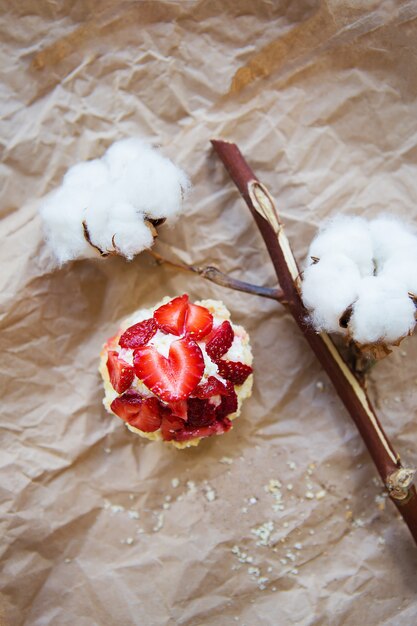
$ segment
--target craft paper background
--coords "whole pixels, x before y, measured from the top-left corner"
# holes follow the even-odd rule
[[[145,253],[130,264],[118,259],[77,262],[55,270],[43,242],[37,208],[43,195],[58,185],[67,168],[79,160],[100,156],[111,142],[129,135],[147,136],[189,174],[195,188],[186,203],[190,214],[171,229],[161,228],[158,250],[196,264],[214,264],[232,275],[255,283],[274,285],[274,275],[262,242],[248,211],[208,143],[213,135],[236,141],[262,182],[270,187],[300,262],[321,219],[343,212],[371,217],[387,210],[415,224],[417,216],[417,71],[417,3],[349,0],[124,2],[1,0],[0,232],[1,380],[1,622],[8,625],[147,626],[314,625],[347,626],[392,624],[406,626],[416,623],[416,551],[409,534],[384,492],[353,424],[289,315],[273,302],[227,290],[154,263]],[[193,298],[219,297],[251,334],[256,366],[254,392],[230,435],[203,442],[197,450],[176,451],[135,437],[104,411],[97,367],[101,344],[134,309],[186,291]],[[372,371],[368,389],[384,426],[407,464],[417,465],[417,343],[414,337]],[[261,545],[253,530],[272,522],[269,545]],[[271,479],[280,481],[282,497],[265,489]]]

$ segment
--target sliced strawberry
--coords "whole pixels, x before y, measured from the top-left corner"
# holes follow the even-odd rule
[[[215,421],[209,425],[193,429],[185,428],[181,430],[176,431],[173,435],[173,439],[177,441],[186,441],[195,438],[203,438],[208,437],[214,435],[220,435],[224,433],[229,431],[232,427],[231,421],[226,418],[220,421]]]
[[[112,403],[110,408],[114,413],[126,422],[135,427],[145,432],[154,432],[160,428],[162,420],[160,413],[160,404],[156,397],[147,398],[133,390],[129,390],[122,395],[116,398]]]
[[[158,327],[163,331],[167,333],[171,333],[178,336],[182,334],[183,332],[188,305],[188,295],[185,294],[176,298],[158,308],[154,313],[154,318]]]
[[[190,430],[211,424],[216,418],[216,407],[206,399],[193,398],[189,398],[187,402],[188,408],[188,418],[185,427],[186,429]]]
[[[188,409],[186,400],[179,400],[181,401],[171,402],[169,404],[169,408],[171,411],[173,416],[179,417],[180,418],[186,421],[187,419],[187,411]]]
[[[107,367],[111,384],[117,393],[122,393],[128,389],[133,382],[134,374],[134,368],[126,362],[119,358],[118,352],[114,351],[109,351],[108,354]]]
[[[136,375],[153,393],[166,402],[185,400],[192,392],[198,384],[202,377],[205,365],[201,349],[192,339],[185,337],[173,342],[170,346],[168,358],[164,357],[152,346],[146,346],[136,349],[134,353],[134,366]]]
[[[236,393],[233,390],[232,394],[225,396],[221,396],[221,402],[216,408],[216,415],[217,419],[222,419],[231,414],[236,412],[238,408],[238,401]]]
[[[229,321],[224,321],[212,334],[206,345],[206,349],[207,353],[212,360],[215,361],[219,360],[230,348],[233,342],[234,336],[234,332]]]
[[[233,388],[233,384],[229,381],[223,382],[213,376],[210,376],[206,383],[198,385],[193,392],[193,397],[203,399],[207,399],[213,396],[218,395],[229,395],[234,392]]]
[[[167,414],[162,420],[161,428],[161,432],[163,440],[169,441],[175,438],[175,433],[184,428],[185,422],[177,417],[171,415],[171,416]]]
[[[243,384],[248,377],[253,371],[252,367],[249,366],[240,362],[228,361],[223,361],[221,360],[217,362],[219,375],[230,381],[234,384],[239,385]]]
[[[211,332],[213,324],[213,317],[207,308],[197,305],[189,303],[185,321],[185,332],[194,339],[200,340]]]
[[[121,336],[119,340],[119,345],[124,348],[130,349],[134,349],[147,344],[151,338],[155,335],[158,327],[154,319],[151,318],[133,325],[126,330]]]

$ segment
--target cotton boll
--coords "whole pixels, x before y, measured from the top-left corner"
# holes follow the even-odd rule
[[[402,287],[384,277],[375,277],[362,279],[359,297],[354,306],[349,326],[353,339],[359,343],[366,344],[382,341],[389,343],[393,343],[413,330],[415,323],[415,308],[414,304]]]
[[[384,266],[388,259],[399,252],[407,254],[408,250],[410,253],[417,248],[417,237],[407,230],[405,226],[395,218],[391,216],[382,216],[370,222],[369,226],[373,244],[375,262],[378,272],[382,271]]]
[[[382,270],[379,275],[388,278],[392,283],[396,283],[403,286],[403,293],[410,292],[417,295],[417,242],[414,249],[410,249],[403,251],[398,251],[390,257],[388,259],[384,264]]]
[[[84,218],[85,209],[89,202],[89,193],[84,189],[66,189],[62,187],[51,194],[45,200],[40,209],[40,213],[43,219],[46,238],[54,253],[60,265],[75,258],[84,258],[95,256],[95,252],[85,239],[82,223]]]
[[[125,194],[125,199],[146,215],[155,219],[166,217],[171,218],[177,215],[181,211],[183,191],[187,190],[189,186],[186,176],[170,161],[155,151],[152,152],[127,164],[120,182]]]
[[[94,189],[108,183],[110,174],[107,166],[102,159],[96,159],[89,161],[80,163],[70,168],[65,175],[63,181],[63,186],[77,188]]]
[[[327,223],[312,242],[308,253],[309,257],[323,258],[329,255],[338,254],[344,255],[353,261],[357,266],[362,276],[372,275],[373,269],[373,248],[367,221],[358,217],[352,217],[340,216]]]
[[[318,330],[325,330],[329,332],[342,332],[339,322],[340,318],[345,311],[357,298],[360,286],[361,278],[359,270],[353,261],[345,256],[338,254],[332,254],[321,258],[319,262],[310,266],[305,270],[302,285],[302,296],[304,304],[312,313],[314,327]]]
[[[145,249],[149,249],[153,243],[153,236],[149,227],[141,220],[137,220],[130,222],[126,221],[119,225],[117,231],[114,241],[117,247],[128,260],[132,260],[137,254]],[[113,226],[115,225],[113,221]]]
[[[143,221],[143,217],[131,204],[114,200],[111,193],[107,200],[101,192],[94,200],[86,213],[86,221],[92,243],[105,252],[112,252],[116,246],[118,252],[130,260],[138,253],[152,245],[153,241],[152,233]]]
[[[137,159],[142,160],[144,156],[146,158],[153,153],[153,148],[147,143],[137,138],[127,138],[114,143],[109,147],[102,160],[109,169],[111,180],[117,180],[123,175],[128,164]]]

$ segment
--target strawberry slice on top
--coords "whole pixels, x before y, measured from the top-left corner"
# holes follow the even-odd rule
[[[185,324],[185,332],[194,339],[199,340],[206,336],[211,332],[213,325],[213,317],[207,308],[196,304],[189,303],[186,315]]]
[[[176,340],[170,345],[168,358],[159,353],[154,346],[145,346],[137,348],[134,353],[134,367],[136,375],[153,393],[165,402],[174,402],[186,399],[193,391],[200,381],[204,372],[204,359],[200,348],[195,341],[187,337]]]
[[[122,348],[133,349],[147,344],[157,331],[158,327],[154,319],[150,318],[130,326],[121,336],[119,340],[119,344]]]
[[[207,308],[189,302],[188,295],[184,294],[159,307],[154,314],[154,319],[159,329],[166,333],[170,333],[179,336],[186,334],[196,340],[200,340],[211,332],[213,324],[213,317]]]
[[[153,432],[159,429],[162,421],[161,408],[159,401],[154,397],[147,398],[133,390],[129,390],[122,395],[114,399],[111,405],[111,410],[120,418],[131,425],[145,432]]]
[[[134,376],[134,369],[130,364],[119,358],[119,355],[117,351],[109,351],[108,354],[107,367],[111,384],[117,393],[121,394],[127,390],[133,382]]]
[[[177,297],[165,304],[159,307],[154,313],[154,319],[159,329],[166,333],[170,333],[178,336],[183,334],[185,319],[188,307],[188,295],[184,294],[184,295]]]
[[[206,345],[206,351],[210,358],[215,362],[225,355],[232,345],[234,338],[234,332],[230,322],[226,320],[218,327],[215,330],[209,338]]]
[[[235,385],[242,385],[253,371],[252,367],[237,361],[228,361],[218,360],[217,363],[218,369],[218,373],[224,378],[231,382]]]

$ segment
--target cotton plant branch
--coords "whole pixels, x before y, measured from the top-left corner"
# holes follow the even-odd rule
[[[274,203],[267,189],[259,182],[236,145],[232,143],[216,139],[211,142],[250,210],[263,238],[275,270],[287,307],[333,384],[339,396],[354,422],[374,462],[391,499],[406,523],[417,545],[417,495],[413,480],[417,470],[404,466],[385,433],[377,417],[360,379],[348,366],[339,353],[331,338],[325,333],[317,333],[308,322],[308,314],[303,304],[300,294],[300,273]]]
[[[214,266],[200,266],[184,264],[177,261],[172,261],[166,258],[152,249],[148,249],[148,253],[156,260],[158,264],[164,264],[177,269],[198,275],[218,285],[238,291],[271,299],[284,303],[284,295],[281,289],[254,285],[250,283],[236,279],[222,272]]]

